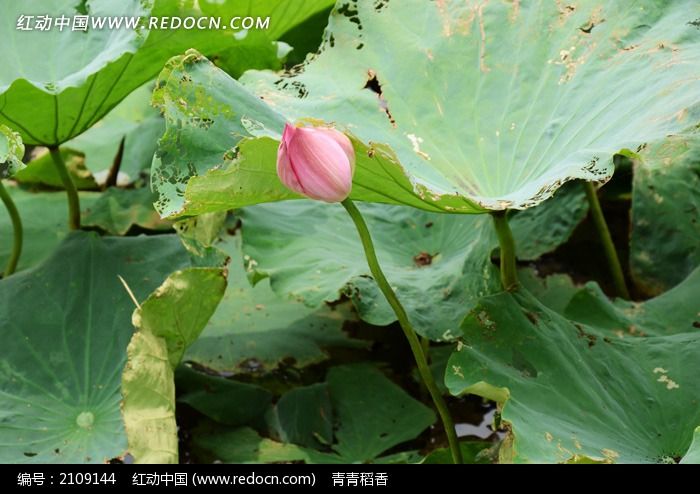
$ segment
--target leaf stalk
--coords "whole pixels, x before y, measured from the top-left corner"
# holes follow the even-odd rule
[[[69,209],[69,228],[72,230],[80,230],[80,207],[77,189],[71,177],[64,161],[60,153],[58,146],[50,146],[49,150],[54,164],[63,184],[67,194]]]
[[[584,182],[584,187],[589,204],[591,218],[597,231],[602,245],[617,294],[623,298],[629,300],[630,296],[625,280],[618,254],[613,241],[598,198],[596,189],[592,182]]]
[[[491,212],[500,247],[500,268],[501,282],[504,290],[511,291],[515,290],[519,285],[517,274],[515,247],[515,241],[507,219],[507,210]]]
[[[374,279],[393,310],[407,339],[417,365],[418,371],[425,386],[429,392],[443,424],[454,463],[460,465],[463,461],[454,424],[446,403],[437,385],[431,372],[421,343],[409,319],[405,310],[385,276],[380,266],[369,230],[360,212],[350,199],[345,199],[342,204],[352,219],[360,237],[371,273]]]
[[[15,272],[22,251],[23,239],[23,228],[20,216],[15,204],[8,192],[0,179],[0,197],[6,208],[11,219],[13,230],[13,247],[4,272],[3,277],[6,278]]]

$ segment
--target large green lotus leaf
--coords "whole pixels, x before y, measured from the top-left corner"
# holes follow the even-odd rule
[[[474,393],[497,401],[502,408],[502,418],[511,430],[500,451],[501,461],[548,463],[552,462],[585,461],[636,463],[678,461],[689,448],[695,427],[700,423],[698,367],[700,360],[700,335],[697,331],[633,338],[620,338],[607,328],[571,321],[547,308],[525,290],[513,294],[503,293],[484,298],[463,324],[464,342],[449,360],[445,383],[453,394]],[[654,315],[661,320],[639,318],[637,324],[638,331],[654,335],[653,326],[663,326],[666,312]],[[693,285],[673,295],[677,302],[690,299],[698,291]],[[686,314],[689,323],[697,319],[697,314]]]
[[[297,368],[324,360],[327,356],[324,348],[335,347],[359,347],[361,343],[348,337],[342,330],[344,322],[353,317],[344,306],[311,308],[300,302],[280,298],[271,290],[267,281],[262,282],[253,287],[249,283],[243,266],[244,262],[240,247],[240,236],[233,237],[224,232],[223,240],[215,245],[229,256],[229,283],[221,303],[199,339],[188,349],[185,359],[217,371],[238,373],[257,372],[267,372],[275,369],[285,360],[291,359]]]
[[[132,333],[130,318],[134,305],[117,278],[123,276],[138,300],[145,298],[171,271],[187,264],[188,257],[175,236],[116,238],[101,238],[92,233],[72,233],[50,258],[35,268],[0,281],[0,330],[4,341],[3,358],[0,364],[0,444],[0,461],[4,463],[34,462],[39,463],[98,463],[123,454],[128,446],[120,415],[120,373],[126,362],[126,348]]]
[[[332,14],[321,53],[287,73],[247,71],[238,83],[193,52],[172,61],[159,78],[161,89],[155,99],[165,113],[168,127],[153,169],[162,178],[153,182],[161,197],[160,212],[168,216],[296,197],[282,188],[275,176],[274,140],[279,140],[284,122],[311,119],[331,124],[353,136],[358,159],[352,199],[407,204],[431,210],[471,213],[532,206],[549,197],[560,184],[574,178],[601,181],[612,175],[612,154],[681,130],[694,121],[700,94],[696,68],[700,55],[700,33],[692,21],[700,16],[700,6],[693,0],[640,0],[636,2],[583,0],[570,5],[549,0],[526,2],[483,2],[410,0],[379,3],[341,0]],[[223,203],[208,196],[207,191],[229,190]],[[253,153],[245,143],[251,138],[262,140]]]
[[[36,265],[48,257],[68,234],[66,227],[66,220],[68,209],[65,192],[29,192],[14,185],[7,183],[6,188],[19,210],[22,219],[24,243],[17,270],[22,270]],[[0,264],[5,265],[11,253],[12,224],[9,216],[4,211],[0,211],[0,255]],[[80,192],[80,199],[82,208],[89,208],[99,198],[100,194],[91,192]]]
[[[5,125],[0,124],[0,179],[10,177],[25,166],[22,161],[24,153],[24,146],[20,134],[13,131]]]
[[[122,390],[123,398],[121,409],[128,442],[128,449],[136,463],[178,463],[178,442],[175,412],[175,393],[174,370],[180,362],[185,350],[200,334],[222,297],[226,284],[224,270],[217,268],[189,268],[170,275],[133,313],[132,321],[136,330],[127,348],[128,359],[122,375]]]
[[[501,290],[498,271],[491,261],[490,253],[498,245],[488,218],[479,216],[448,215],[418,211],[412,208],[375,204],[361,204],[360,208],[367,221],[377,249],[380,263],[419,332],[433,339],[448,339],[458,334],[460,322],[479,297]],[[342,207],[313,201],[289,201],[276,204],[264,204],[246,208],[240,213],[243,223],[243,244],[249,275],[254,281],[269,276],[272,289],[280,295],[304,302],[311,307],[337,300],[344,294],[350,295],[361,317],[372,324],[385,325],[395,321],[395,315],[372,278],[354,225]],[[532,209],[515,214],[511,221],[516,240],[524,259],[532,259],[552,250],[568,238],[586,210],[578,186],[557,193],[554,200]]]
[[[491,232],[490,218],[483,216],[444,215],[420,211],[410,208],[377,204],[360,204],[374,240],[381,265],[418,332],[436,340],[455,337],[461,321],[478,297],[501,289],[498,273],[489,256],[496,240]],[[358,235],[348,215],[341,206],[311,201],[296,201],[276,204],[262,204],[242,210],[244,251],[250,276],[254,280],[269,276],[272,289],[279,294],[301,301],[311,307],[337,300],[345,293],[351,297],[361,317],[370,324],[385,325],[395,321],[395,315],[371,276]]]
[[[637,287],[645,293],[655,295],[677,284],[700,263],[700,135],[694,134],[669,139],[653,144],[635,160],[632,202],[632,228],[630,248],[630,271]]]
[[[0,76],[0,121],[14,125],[29,144],[59,145],[80,134],[100,119],[129,93],[154,77],[169,57],[193,46],[209,54],[235,43],[230,30],[175,30],[115,28],[98,28],[82,31],[52,26],[50,30],[17,30],[17,23],[21,15],[36,16],[30,20],[33,28],[38,15],[73,17],[87,12],[93,18],[104,16],[156,17],[197,15],[202,13],[192,8],[193,1],[165,0],[88,0],[84,2],[73,0],[56,0],[49,3],[42,0],[21,1],[6,4],[0,24],[0,35],[5,41],[0,60],[3,70]]]

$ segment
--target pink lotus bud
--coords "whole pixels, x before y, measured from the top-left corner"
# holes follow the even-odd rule
[[[347,198],[351,191],[355,160],[354,150],[350,141],[344,134],[334,129],[318,127],[295,127],[287,123],[278,149],[277,166],[277,173],[283,184],[290,189],[311,198],[328,202],[340,202]]]

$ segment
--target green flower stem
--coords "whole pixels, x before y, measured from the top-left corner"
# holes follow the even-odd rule
[[[592,182],[584,182],[584,186],[590,209],[591,217],[599,235],[613,280],[618,295],[626,299],[630,298],[629,292],[625,282],[624,276],[617,252],[604,216],[602,210],[597,194],[596,190]]]
[[[454,463],[462,464],[462,456],[453,422],[446,404],[429,368],[427,360],[420,341],[408,318],[407,313],[384,275],[377,258],[369,230],[360,212],[350,199],[346,199],[342,203],[352,219],[358,231],[372,276],[395,313],[412,351],[421,377],[432,398],[434,404],[441,418],[448,440]]]
[[[15,204],[0,179],[0,198],[4,204],[8,212],[12,222],[13,228],[13,246],[12,251],[3,275],[5,278],[15,272],[22,251],[23,237],[23,229],[21,219]]]
[[[419,342],[420,340],[422,350],[428,364],[429,365],[431,364],[430,345],[430,340],[423,336],[419,336]],[[429,397],[429,391],[425,384],[421,380],[420,393],[421,400],[427,400]]]
[[[515,242],[506,216],[507,212],[505,210],[491,213],[498,238],[500,247],[500,269],[502,286],[505,290],[512,291],[519,285],[517,274],[515,248]]]
[[[430,363],[430,340],[424,336],[420,336],[420,340],[422,349],[427,361]]]
[[[79,198],[77,190],[68,171],[64,161],[57,146],[51,146],[49,148],[52,159],[67,193],[69,209],[69,226],[71,230],[76,230],[80,229],[80,209]]]

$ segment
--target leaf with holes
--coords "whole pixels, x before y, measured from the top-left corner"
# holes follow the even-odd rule
[[[700,58],[700,33],[692,21],[700,16],[700,7],[695,0],[640,0],[632,6],[624,0],[582,0],[573,5],[543,0],[528,2],[403,1],[371,2],[340,0],[332,14],[320,54],[285,74],[249,71],[237,83],[194,51],[172,60],[161,74],[154,100],[165,113],[167,126],[154,167],[154,185],[160,196],[158,209],[164,216],[190,214],[298,197],[283,188],[275,175],[275,148],[285,121],[331,124],[351,136],[358,157],[352,199],[406,204],[434,211],[473,213],[532,206],[549,197],[562,183],[575,178],[602,181],[611,177],[613,154],[680,130],[697,121],[700,105],[700,80],[695,69]]]
[[[700,388],[697,378],[700,355],[700,335],[692,326],[697,319],[697,306],[692,310],[690,301],[697,292],[699,276],[695,276],[688,283],[661,299],[639,304],[626,318],[618,314],[616,328],[609,323],[599,324],[594,313],[589,324],[572,321],[545,307],[526,291],[499,294],[484,298],[463,324],[463,345],[450,357],[445,382],[453,395],[472,393],[497,401],[502,408],[501,415],[510,432],[500,451],[500,461],[547,463],[592,461],[629,463],[676,462],[688,452],[694,430],[700,423],[700,409],[696,406]],[[659,330],[668,326],[665,320],[668,311],[658,311],[662,307],[685,306],[684,312],[673,321],[686,331]],[[566,313],[591,313],[595,308],[587,297],[573,296]],[[635,331],[626,331],[631,322]]]
[[[24,153],[24,146],[21,137],[18,133],[13,131],[7,126],[0,124],[0,179],[10,177],[26,166],[22,161]]]
[[[134,305],[118,280],[118,274],[124,278],[137,298],[143,299],[173,270],[188,264],[187,254],[174,236],[118,238],[101,238],[91,233],[72,233],[49,259],[35,268],[0,281],[0,326],[3,332],[3,358],[0,364],[0,444],[0,463],[99,463],[125,453],[127,444],[120,414],[120,373],[126,362],[126,347],[132,335],[130,320]]]

